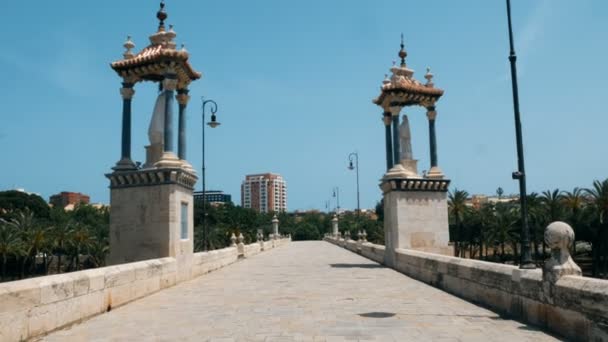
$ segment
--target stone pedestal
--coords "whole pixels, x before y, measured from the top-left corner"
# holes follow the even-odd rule
[[[184,270],[188,269],[193,253],[193,188],[197,179],[195,175],[180,168],[152,168],[125,172],[115,172],[105,175],[111,180],[110,225],[110,252],[107,262],[111,265],[165,257],[175,257]],[[182,273],[179,278],[190,276]]]
[[[385,257],[385,264],[390,267],[395,267],[395,257],[394,250],[398,248],[411,249],[446,255],[453,255],[453,249],[449,244],[449,231],[447,197],[447,191],[450,180],[421,178],[411,179],[407,178],[385,177],[381,184],[384,195],[384,219],[386,252]]]

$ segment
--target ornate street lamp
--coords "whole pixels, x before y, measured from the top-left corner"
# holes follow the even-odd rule
[[[216,102],[212,100],[205,100],[204,97],[201,97],[202,103],[202,200],[202,212],[203,246],[203,250],[207,251],[209,247],[209,236],[206,225],[206,210],[205,206],[206,200],[206,183],[205,172],[206,168],[205,164],[205,108],[206,104],[210,103],[211,115],[211,121],[207,122],[206,124],[212,128],[215,128],[221,124],[217,121],[216,114],[218,107]]]
[[[331,196],[336,198],[336,206],[337,204],[336,210],[336,214],[339,215],[340,209],[339,189],[339,188],[340,187],[334,187],[333,190],[333,196]]]
[[[521,246],[522,250],[520,264],[520,269],[533,269],[536,267],[531,257],[531,250],[530,246],[528,218],[527,211],[525,170],[523,145],[521,124],[519,107],[518,86],[517,82],[516,61],[517,58],[515,53],[514,46],[511,19],[511,13],[510,0],[507,0],[507,10],[510,48],[510,53],[509,58],[511,70],[514,110],[518,163],[518,171],[512,173],[512,178],[519,181],[522,229]]]

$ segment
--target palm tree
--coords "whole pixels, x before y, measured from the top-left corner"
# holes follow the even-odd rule
[[[67,251],[70,239],[73,234],[75,230],[76,223],[72,221],[61,223],[55,226],[53,230],[53,240],[54,252],[57,256],[57,273],[61,273],[62,261],[62,257]]]
[[[576,238],[581,227],[582,215],[582,210],[584,202],[584,192],[582,188],[575,187],[572,192],[564,191],[563,196],[563,203],[569,213],[569,219],[570,223],[573,227],[575,232],[575,240],[573,244],[573,251],[576,255]]]
[[[10,256],[18,257],[23,253],[22,244],[19,235],[15,229],[5,221],[0,219],[0,256],[2,260],[0,278],[2,280],[6,279],[6,268],[9,255]]]
[[[595,210],[597,226],[597,232],[592,242],[593,258],[593,275],[597,276],[608,271],[608,179],[601,182],[596,179],[593,183],[593,188],[584,190],[591,197],[592,205]],[[604,258],[604,262],[602,264],[602,254]]]
[[[529,224],[534,250],[535,260],[541,260],[539,253],[539,245],[543,245],[544,235],[544,228],[546,224],[545,212],[543,203],[542,203],[541,198],[537,193],[533,192],[527,195],[527,204]]]
[[[17,233],[20,237],[22,244],[23,252],[21,256],[20,269],[20,278],[26,277],[25,276],[26,263],[33,253],[37,252],[37,249],[41,246],[38,232],[34,232],[36,229],[36,219],[33,212],[28,208],[23,209],[25,210],[17,211],[12,219],[7,222]],[[35,253],[34,255],[34,264],[35,262]]]
[[[563,220],[564,216],[564,212],[563,197],[559,189],[556,189],[552,191],[547,190],[542,192],[541,198],[541,202],[544,204],[547,216],[548,221],[547,223]]]
[[[72,233],[68,242],[71,258],[70,266],[77,271],[80,267],[80,255],[84,253],[88,253],[89,250],[93,241],[88,228],[82,224],[78,224]]]
[[[458,230],[457,237],[455,240],[455,255],[457,256],[465,251],[461,251],[461,244],[463,228],[463,222],[465,213],[468,211],[468,207],[466,205],[466,201],[469,195],[466,191],[456,189],[455,188],[453,192],[449,192],[448,197],[448,212],[453,218],[455,222],[456,226]]]
[[[496,245],[499,245],[501,250],[501,259],[504,263],[505,257],[505,246],[508,244],[519,241],[518,230],[516,227],[517,218],[516,211],[513,207],[500,205],[495,208],[494,220],[490,226],[490,231],[488,232],[490,240]],[[517,249],[515,245],[514,252],[517,253]]]

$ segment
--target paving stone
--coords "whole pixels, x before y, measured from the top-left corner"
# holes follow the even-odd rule
[[[384,267],[374,267],[375,263],[358,255],[325,242],[292,242],[192,280],[164,290],[69,328],[43,337],[45,341],[391,341],[558,341],[532,326],[503,318],[492,312]]]

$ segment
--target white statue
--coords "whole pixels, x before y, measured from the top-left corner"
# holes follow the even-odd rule
[[[164,127],[165,105],[166,99],[165,92],[161,91],[157,99],[152,116],[149,128],[148,134],[151,145],[162,145],[164,141]]]
[[[401,150],[401,160],[413,160],[413,157],[411,143],[411,134],[410,130],[409,121],[407,115],[403,115],[403,121],[399,127],[399,131]]]

